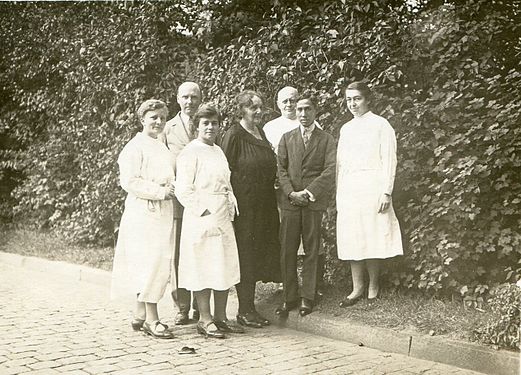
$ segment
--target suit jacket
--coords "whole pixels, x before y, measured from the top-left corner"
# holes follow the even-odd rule
[[[162,136],[162,140],[166,143],[173,157],[174,163],[174,170],[175,172],[176,161],[177,157],[184,147],[191,141],[190,134],[189,124],[183,122],[179,112],[177,115],[166,123]],[[182,218],[183,212],[183,207],[175,197],[174,200],[174,219]]]
[[[288,196],[293,191],[297,192],[306,189],[313,194],[315,201],[309,203],[309,210],[326,210],[335,182],[336,160],[336,145],[333,137],[322,129],[315,127],[310,138],[308,146],[305,148],[300,127],[284,134],[279,144],[278,153],[278,173],[279,183],[284,195],[281,204],[281,209],[298,210],[299,206],[291,205]]]

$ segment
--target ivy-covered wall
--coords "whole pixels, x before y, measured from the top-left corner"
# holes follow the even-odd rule
[[[62,231],[75,241],[110,242],[121,212],[123,193],[117,183],[116,155],[139,127],[133,111],[138,103],[150,96],[166,100],[174,113],[176,86],[185,79],[194,79],[202,85],[206,100],[218,103],[226,117],[226,126],[233,120],[233,97],[244,88],[254,88],[265,95],[268,116],[274,116],[274,96],[286,84],[313,91],[320,99],[320,123],[335,136],[348,118],[341,89],[351,80],[366,79],[376,91],[376,112],[389,119],[398,136],[398,164],[394,201],[407,247],[404,258],[389,262],[386,276],[391,285],[437,293],[455,293],[476,301],[494,285],[521,278],[521,137],[520,6],[510,1],[418,1],[415,9],[405,0],[372,1],[352,0],[325,1],[297,0],[256,2],[237,0],[217,2],[192,1],[179,6],[174,2],[128,3],[50,3],[0,4],[2,48],[0,79],[0,134],[9,141],[1,143],[0,179],[14,189],[0,207],[3,216]],[[345,283],[348,275],[345,265],[336,260],[334,205],[332,201],[323,230],[328,257],[327,274],[330,283]]]

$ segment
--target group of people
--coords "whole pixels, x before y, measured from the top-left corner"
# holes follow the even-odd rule
[[[202,103],[201,89],[193,81],[179,85],[177,98],[181,111],[167,123],[168,109],[164,102],[153,99],[143,102],[136,112],[143,128],[122,150],[118,159],[121,186],[128,193],[118,235],[112,277],[112,296],[132,295],[137,300],[132,327],[156,338],[173,338],[173,330],[159,319],[157,305],[170,282],[173,298],[178,310],[174,323],[178,325],[190,324],[189,313],[192,307],[197,332],[207,337],[224,338],[226,333],[244,333],[244,327],[262,328],[271,322],[257,312],[255,305],[255,290],[257,281],[283,283],[283,303],[274,311],[281,319],[297,308],[301,317],[311,313],[315,303],[324,261],[321,239],[322,219],[336,185],[338,258],[350,261],[354,289],[339,304],[344,307],[353,305],[365,295],[365,270],[369,273],[368,300],[374,300],[379,294],[378,275],[382,259],[402,254],[400,229],[391,202],[396,162],[396,140],[393,129],[385,119],[371,112],[372,94],[364,82],[353,82],[345,90],[347,105],[354,118],[341,128],[339,143],[316,122],[318,109],[315,97],[307,94],[300,95],[294,87],[286,87],[279,91],[276,101],[282,116],[263,125],[264,100],[259,93],[247,89],[236,97],[237,121],[218,139],[222,116],[214,105]],[[235,322],[227,318],[226,308],[229,288],[236,287],[239,305]],[[299,253],[303,259],[300,286],[297,274],[297,261]]]

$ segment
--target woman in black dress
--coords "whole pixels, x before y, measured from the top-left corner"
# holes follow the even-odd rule
[[[274,186],[277,170],[276,157],[261,128],[263,103],[260,94],[247,89],[236,97],[237,108],[241,118],[238,124],[234,124],[223,136],[222,148],[228,160],[231,171],[231,183],[238,202],[239,216],[233,221],[239,253],[241,281],[236,287],[239,302],[238,323],[251,327],[259,328],[270,324],[269,320],[261,316],[256,310],[254,304],[256,281],[280,282],[280,261],[279,220]]]

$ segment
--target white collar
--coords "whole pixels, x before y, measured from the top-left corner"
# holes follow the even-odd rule
[[[179,115],[182,121],[185,125],[186,126],[188,126],[190,119],[190,117],[182,112],[179,112]],[[188,128],[187,129],[188,131]]]
[[[315,127],[315,123],[313,123],[310,127],[306,128],[308,129],[307,131],[311,133],[312,132],[314,131]],[[304,133],[306,129],[305,127],[300,124],[299,127],[302,135],[304,135]]]

